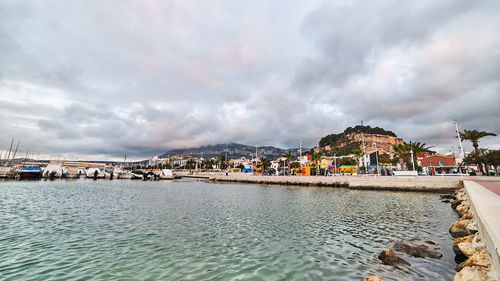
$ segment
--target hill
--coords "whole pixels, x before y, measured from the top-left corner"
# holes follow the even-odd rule
[[[380,153],[384,153],[393,154],[392,144],[401,143],[404,141],[397,137],[395,133],[379,127],[374,127],[357,125],[359,126],[346,128],[342,133],[328,135],[320,139],[319,143],[319,147],[314,150],[317,151],[323,151],[329,154],[346,155],[351,154],[354,149],[361,149],[362,139],[361,133],[364,134],[365,145],[367,154],[372,153],[376,149],[372,143],[377,143],[377,147]]]
[[[256,149],[255,146],[253,146],[235,143],[231,143],[227,144],[222,144],[212,145],[195,148],[177,149],[169,151],[159,157],[163,158],[170,157],[177,155],[182,156],[187,156],[208,158],[215,158],[225,154],[227,148],[227,154],[229,159],[235,159],[243,157],[250,158],[252,154],[254,158]],[[286,153],[291,153],[296,156],[298,153],[296,148],[292,149],[283,149],[270,146],[261,146],[257,148],[258,158],[264,156],[269,159],[273,160],[282,156]]]

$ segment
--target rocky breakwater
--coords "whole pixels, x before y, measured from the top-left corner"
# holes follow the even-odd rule
[[[460,218],[459,220],[451,225],[449,231],[451,235],[455,240],[452,248],[456,255],[455,260],[458,264],[456,268],[458,272],[454,278],[455,281],[476,280],[496,280],[491,258],[487,251],[480,232],[479,232],[476,220],[470,210],[470,203],[464,189],[460,189],[453,195],[443,195],[440,197],[444,200],[454,199],[451,203],[452,208],[456,211]]]

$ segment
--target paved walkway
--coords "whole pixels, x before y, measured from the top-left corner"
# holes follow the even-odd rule
[[[491,191],[500,196],[500,177],[473,177],[470,179],[479,184],[485,188]]]

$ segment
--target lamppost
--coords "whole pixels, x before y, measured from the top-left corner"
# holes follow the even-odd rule
[[[373,142],[373,143],[375,147],[376,159],[377,170],[377,174],[379,174],[379,169],[378,154],[378,150],[376,141]]]
[[[337,173],[336,157],[336,153],[334,153],[334,175],[338,174]]]
[[[298,157],[299,161],[301,174],[302,177],[302,160],[301,162],[302,158],[301,160],[302,156],[302,151],[301,146],[303,141],[302,139],[298,139],[299,143],[299,159]]]
[[[364,138],[363,127],[363,122],[361,119],[361,128],[362,126],[361,131],[362,137],[363,153],[363,164],[365,167],[365,174],[367,174],[367,168],[365,156],[366,155],[365,146]]]
[[[413,156],[413,150],[410,150],[410,153],[412,161],[413,171],[415,171],[414,159]]]

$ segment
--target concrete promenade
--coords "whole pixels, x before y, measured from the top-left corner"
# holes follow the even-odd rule
[[[473,214],[477,219],[479,229],[488,250],[492,258],[495,269],[497,273],[497,277],[500,281],[500,177],[472,177],[464,181],[465,190],[469,198],[471,205],[471,209]]]
[[[200,173],[192,175],[182,175],[188,177],[205,178],[215,182],[232,182],[262,184],[294,185],[309,186],[318,186],[345,187],[357,189],[388,190],[416,191],[431,192],[438,192],[447,193],[463,187],[462,180],[467,177],[457,176],[429,176],[407,177],[383,176],[361,176],[363,175],[355,176],[256,176],[251,174],[233,173],[226,174],[222,173],[211,174],[205,173]]]

